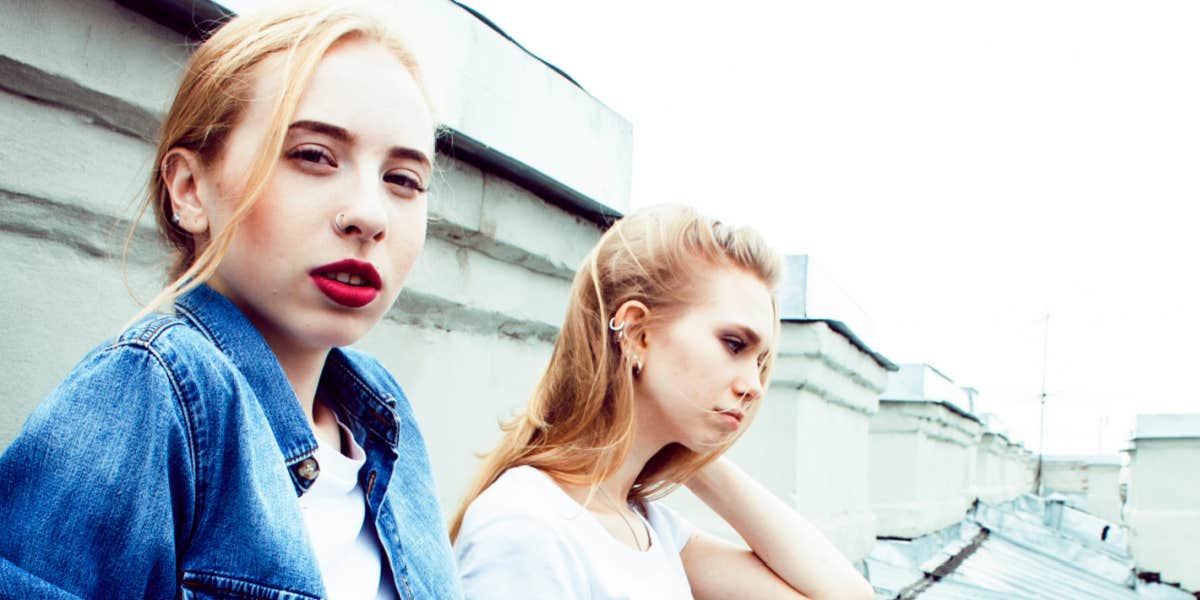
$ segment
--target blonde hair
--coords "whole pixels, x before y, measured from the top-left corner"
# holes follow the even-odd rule
[[[781,277],[782,260],[754,230],[732,227],[680,206],[663,206],[636,211],[611,226],[588,256],[572,284],[565,320],[549,363],[524,413],[502,425],[503,439],[485,458],[483,465],[449,526],[452,541],[457,537],[467,507],[508,468],[530,464],[568,485],[587,486],[591,491],[620,467],[632,446],[634,426],[634,359],[613,344],[608,321],[622,304],[635,299],[649,307],[648,317],[626,327],[625,335],[636,339],[639,332],[675,318],[696,302],[697,277],[711,268],[730,267],[741,269],[759,278],[771,290],[777,328],[759,376],[766,387],[778,337],[778,310],[773,291]],[[737,439],[733,436],[709,452],[697,453],[676,444],[670,444],[649,460],[631,488],[630,499],[640,503],[666,495],[722,453]]]
[[[157,228],[173,249],[174,259],[168,270],[169,283],[130,322],[171,303],[178,297],[209,279],[226,253],[239,224],[253,208],[273,172],[301,96],[322,58],[336,42],[355,37],[378,43],[391,50],[425,93],[420,70],[412,52],[386,24],[385,16],[356,7],[313,2],[287,3],[232,19],[196,50],[186,65],[179,89],[161,129],[147,197],[134,220],[134,229],[149,206],[155,213]],[[253,71],[267,56],[282,52],[281,91],[273,101],[271,123],[259,149],[246,174],[244,191],[227,227],[200,248],[194,235],[172,225],[173,210],[163,171],[165,157],[173,148],[187,148],[209,165],[219,160],[229,133],[237,124],[249,104],[256,75],[263,78],[268,74]],[[126,242],[126,252],[135,232],[132,228]]]

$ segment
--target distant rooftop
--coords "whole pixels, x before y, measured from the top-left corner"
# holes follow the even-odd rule
[[[1077,463],[1093,465],[1110,465],[1121,466],[1121,457],[1115,453],[1111,455],[1048,455],[1044,456],[1044,461],[1048,462],[1065,463]]]
[[[1078,510],[1029,495],[998,506],[979,504],[966,520],[945,530],[913,540],[879,540],[866,562],[868,576],[877,593],[877,598],[1003,600],[1022,598],[1054,600],[1104,599],[1155,600],[1193,600],[1194,595],[1174,586],[1140,581],[1135,575],[1124,529]]]
[[[970,398],[968,392],[954,382],[951,378],[932,366],[924,363],[912,363],[899,365],[899,372],[889,378],[888,385],[881,398],[885,400],[902,401],[938,401],[951,404],[964,411],[968,411],[970,407]]]
[[[1155,439],[1200,438],[1200,413],[1180,413],[1178,414],[1145,414],[1137,415],[1134,440]]]

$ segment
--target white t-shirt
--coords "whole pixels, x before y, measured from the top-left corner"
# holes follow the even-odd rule
[[[306,493],[299,498],[302,514],[324,583],[327,596],[330,600],[375,598],[379,600],[396,598],[393,583],[383,581],[382,550],[373,525],[368,522],[365,495],[357,476],[365,461],[365,452],[339,422],[342,436],[351,446],[351,458],[320,441],[314,454],[320,469],[319,476]]]
[[[547,600],[687,600],[693,599],[680,554],[695,529],[667,507],[652,502],[647,505],[651,544],[648,550],[642,553],[616,540],[593,515],[562,490],[550,477],[533,467],[523,466],[507,470],[468,507],[454,547],[466,600],[508,599]]]

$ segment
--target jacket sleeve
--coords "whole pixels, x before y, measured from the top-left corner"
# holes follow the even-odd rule
[[[0,458],[0,586],[0,597],[168,597],[176,595],[176,554],[186,547],[194,503],[194,459],[178,388],[166,365],[152,347],[129,343],[103,348],[85,358],[33,413],[15,441]]]

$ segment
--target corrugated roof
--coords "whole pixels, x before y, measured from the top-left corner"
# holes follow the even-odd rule
[[[1124,529],[1078,510],[1028,495],[997,507],[979,503],[964,522],[918,540],[880,540],[867,560],[868,575],[880,598],[1001,600],[1024,599],[1046,600],[1111,599],[1195,600],[1192,594],[1169,585],[1141,583],[1135,576]]]

